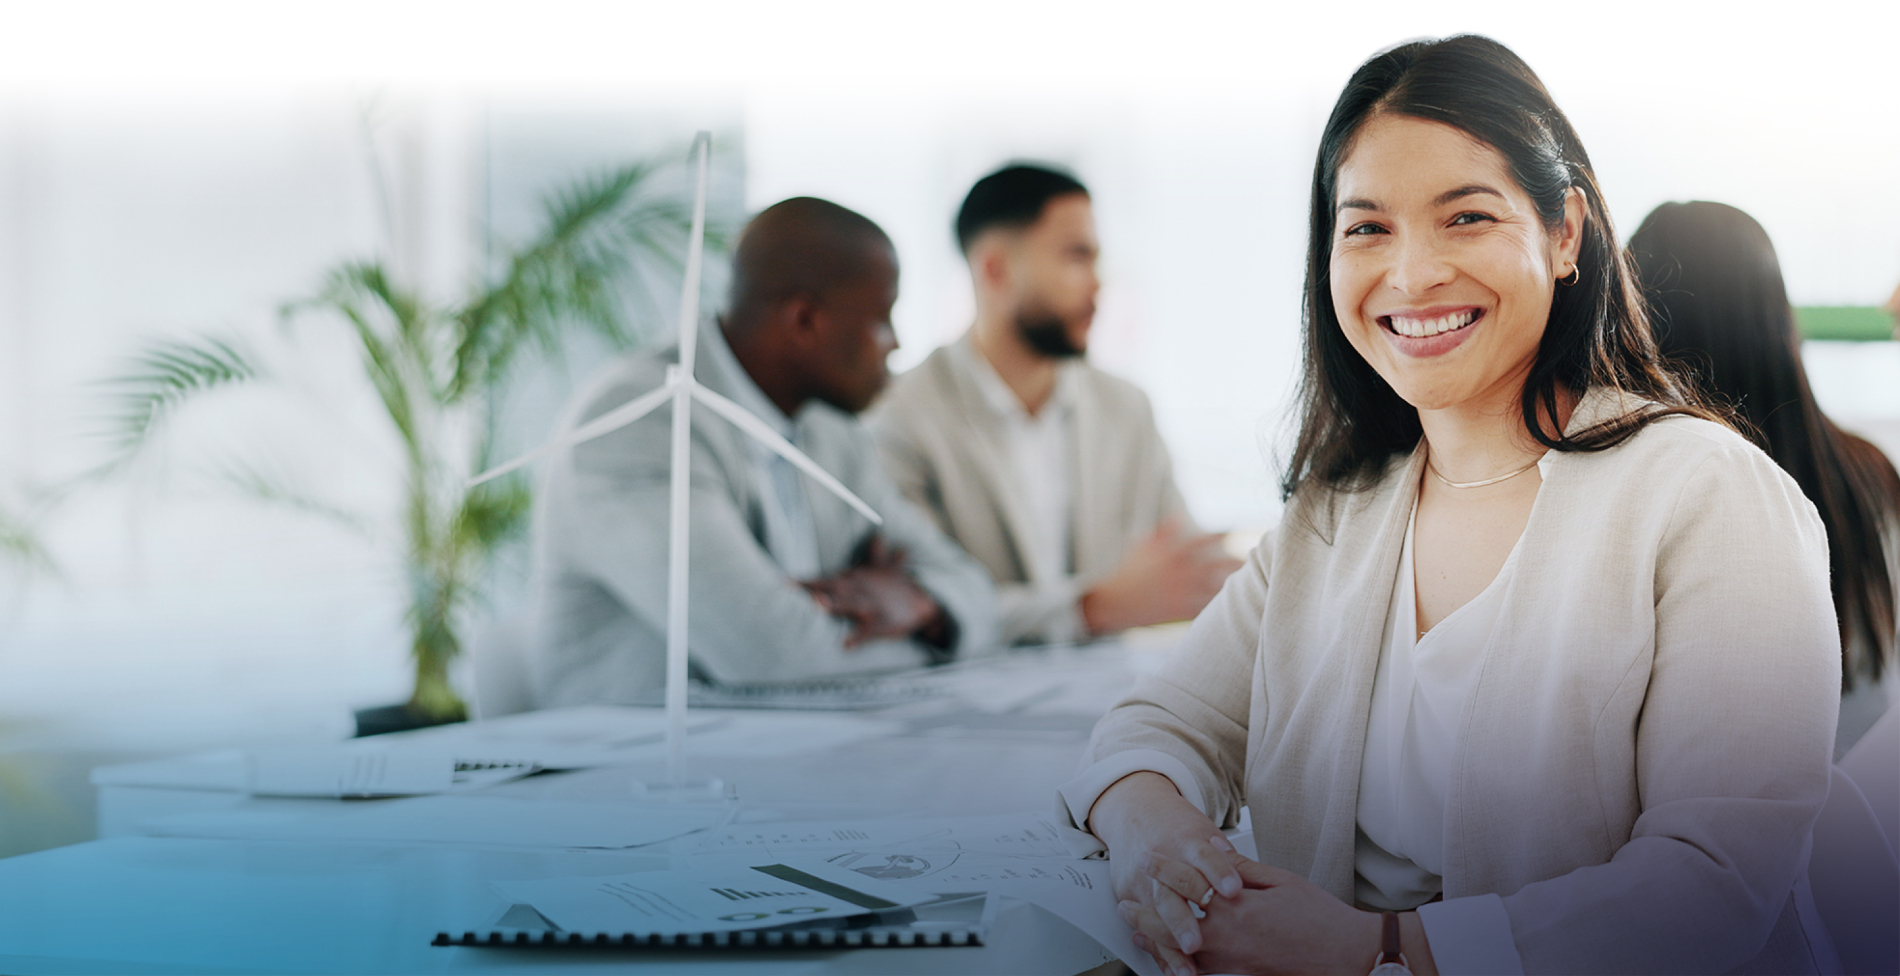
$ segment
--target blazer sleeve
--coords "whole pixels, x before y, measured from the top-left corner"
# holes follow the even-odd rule
[[[1158,673],[1146,676],[1097,724],[1077,776],[1058,789],[1058,816],[1071,827],[1084,831],[1090,809],[1109,785],[1136,771],[1152,771],[1167,776],[1187,800],[1224,828],[1237,824],[1243,801],[1245,761],[1259,631],[1264,612],[1273,536],[1270,532],[1190,627],[1181,644]],[[1099,841],[1089,850],[1086,840],[1078,848],[1079,853],[1101,853]]]
[[[1090,636],[1079,604],[1091,582],[1071,576],[1040,585],[1028,582],[998,584],[997,590],[1004,632],[1023,642],[1062,643],[1086,640]]]
[[[848,625],[820,609],[758,542],[749,528],[734,479],[747,477],[743,468],[728,468],[696,424],[692,441],[689,591],[690,650],[695,664],[716,681],[731,683],[775,683],[919,665],[927,660],[920,646],[908,641],[877,642],[849,651],[844,646]],[[669,451],[670,407],[662,407],[641,421],[572,450],[572,484],[561,532],[567,563],[590,576],[639,617],[662,623],[666,620],[670,497]]]
[[[926,508],[912,502],[888,474],[869,435],[859,431],[864,446],[858,492],[885,520],[882,530],[888,542],[908,553],[910,571],[917,584],[937,601],[955,623],[957,634],[953,652],[962,657],[994,650],[1000,643],[1000,623],[996,590],[986,570],[952,541],[929,516]]]
[[[887,398],[873,406],[863,420],[871,436],[879,468],[893,489],[921,512],[940,533],[949,534],[950,528],[944,518],[940,501],[936,498],[932,487],[935,482],[927,453],[908,426],[901,406]]]
[[[1828,793],[1831,742],[1839,693],[1839,646],[1828,582],[1828,550],[1819,517],[1795,484],[1761,452],[1738,447],[1706,455],[1682,484],[1654,560],[1655,644],[1648,674],[1634,666],[1624,681],[1648,683],[1637,728],[1599,728],[1599,736],[1635,736],[1635,778],[1642,806],[1631,835],[1609,862],[1529,885],[1503,898],[1526,972],[1728,972],[1756,955],[1782,916],[1805,860],[1805,842]]]
[[[874,407],[865,421],[874,438],[879,464],[898,494],[912,506],[947,544],[955,547],[942,500],[938,495],[942,481],[934,470],[930,454],[917,439],[903,404],[887,401]],[[992,614],[997,622],[997,641],[1070,642],[1088,637],[1078,602],[1084,589],[1082,582],[1072,577],[1041,587],[1025,582],[992,582]],[[987,581],[992,579],[982,565],[971,558],[970,562]]]
[[[1114,464],[1076,472],[1076,477],[1114,485],[1122,497],[1111,520],[1077,525],[1078,532],[1109,532],[1110,545],[1124,556],[1129,545],[1151,533],[1164,519],[1177,518],[1184,533],[1199,532],[1176,482],[1170,453],[1157,425],[1148,396],[1132,383],[1097,373],[1098,385],[1089,407],[1103,412],[1097,419],[1112,435],[1137,445],[1132,454],[1114,453]],[[1007,583],[998,585],[1007,634],[1048,642],[1082,641],[1091,636],[1081,609],[1081,599],[1111,571],[1112,567],[1052,580],[1040,586],[1028,583]]]

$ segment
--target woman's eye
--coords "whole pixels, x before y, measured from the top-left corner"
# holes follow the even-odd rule
[[[1465,212],[1454,217],[1451,223],[1455,226],[1474,224],[1480,222],[1490,222],[1495,220],[1490,215],[1476,212]]]
[[[1344,231],[1344,236],[1366,236],[1374,234],[1384,233],[1384,228],[1372,223],[1362,223],[1350,227]]]

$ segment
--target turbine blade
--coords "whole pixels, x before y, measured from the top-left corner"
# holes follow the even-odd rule
[[[541,459],[631,424],[660,406],[673,395],[673,383],[668,382],[652,391],[559,435],[547,444],[470,479],[468,487],[473,487],[518,469]]]
[[[691,393],[706,406],[770,448],[866,517],[875,525],[882,525],[884,521],[871,507],[766,423],[742,407],[696,382],[689,381]]]

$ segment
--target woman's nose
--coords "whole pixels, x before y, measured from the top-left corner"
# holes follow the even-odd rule
[[[1404,294],[1421,295],[1452,280],[1456,272],[1437,243],[1427,238],[1414,235],[1408,235],[1397,242],[1398,246],[1390,250],[1394,260],[1387,274],[1387,281],[1390,286]]]

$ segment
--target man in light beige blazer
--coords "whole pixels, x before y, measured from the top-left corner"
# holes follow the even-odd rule
[[[1218,536],[1198,534],[1188,516],[1147,398],[1137,387],[1092,366],[1084,360],[1098,292],[1097,243],[1089,194],[1075,178],[1046,168],[1013,164],[977,182],[962,205],[955,227],[975,285],[976,318],[970,332],[896,380],[869,416],[886,468],[903,493],[935,517],[937,524],[989,570],[998,587],[1005,639],[1013,643],[1060,642],[1195,616],[1239,564],[1221,553]]]

